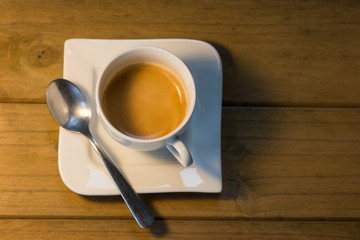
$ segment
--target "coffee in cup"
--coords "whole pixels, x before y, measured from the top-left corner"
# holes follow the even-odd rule
[[[182,165],[187,166],[192,163],[191,155],[179,137],[184,130],[192,115],[195,106],[196,96],[195,84],[190,71],[180,59],[166,50],[152,46],[144,46],[131,49],[115,56],[106,66],[100,75],[96,87],[96,105],[99,118],[104,128],[114,140],[126,146],[143,151],[155,150],[166,146],[173,155]]]
[[[138,63],[127,66],[114,76],[104,90],[103,94],[102,105],[105,115],[109,121],[116,129],[129,136],[141,139],[152,139],[161,137],[173,131],[181,122],[185,118],[187,102],[183,87],[181,83],[176,76],[162,66],[146,63]]]

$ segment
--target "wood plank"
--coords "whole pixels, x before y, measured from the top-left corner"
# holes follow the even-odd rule
[[[249,216],[296,217],[318,217],[322,216],[355,217],[359,215],[360,172],[360,141],[358,124],[360,115],[359,110],[350,111],[344,110],[265,109],[238,109],[226,110],[223,116],[223,159],[232,159],[234,166],[238,171],[239,182],[238,199],[244,215]]]
[[[357,91],[360,87],[359,77],[360,35],[360,3],[356,1],[276,1],[240,1],[232,0],[222,1],[206,0],[194,2],[187,0],[172,2],[162,0],[149,2],[145,0],[133,1],[92,1],[86,4],[82,1],[44,1],[34,0],[24,3],[2,0],[1,4],[0,35],[0,102],[44,102],[46,85],[53,79],[62,76],[63,46],[65,39],[72,38],[137,39],[142,38],[193,38],[207,41],[213,44],[219,51],[223,61],[224,73],[224,105],[308,106],[359,107],[360,98]]]
[[[187,219],[228,218],[270,218],[274,219],[291,218],[358,219],[360,215],[360,119],[360,110],[269,109],[265,108],[225,108],[223,112],[222,145],[223,191],[219,194],[183,193],[159,194],[146,194],[141,196],[158,218],[183,218]],[[100,217],[112,219],[121,218],[131,219],[130,213],[120,197],[86,197],[75,194],[66,188],[60,178],[57,167],[57,149],[58,127],[49,114],[45,104],[0,104],[0,192],[0,216],[13,218],[22,217],[58,217],[89,218]]]
[[[58,126],[51,117],[45,104],[0,104],[0,159],[0,191],[4,194],[0,194],[0,216],[70,216],[79,217],[104,216],[112,217],[121,216],[131,217],[130,212],[120,197],[88,197],[80,196],[72,192],[64,186],[58,173],[57,158]],[[181,207],[174,212],[172,208],[177,206],[179,199],[183,198],[182,203],[184,207],[191,206],[195,203],[199,204],[198,208],[191,207],[192,211],[200,216],[221,216],[226,212],[225,216],[236,216],[236,210],[233,214],[233,210],[239,208],[237,203],[232,199],[227,199],[228,194],[184,194],[180,197],[176,194],[164,194],[165,198],[160,194],[142,196],[147,205],[159,216],[173,216],[178,212],[182,212]],[[159,206],[164,205],[168,206],[158,213]],[[218,198],[226,198],[219,203]],[[189,208],[187,215],[191,213]],[[225,189],[229,189],[226,185]]]
[[[22,239],[118,239],[118,238],[131,240],[134,239],[156,239],[160,238],[173,239],[247,239],[251,240],[260,239],[291,239],[298,240],[302,239],[313,240],[330,240],[358,239],[360,232],[360,222],[323,222],[313,221],[308,222],[298,221],[293,221],[289,222],[283,221],[217,221],[219,220],[210,221],[192,220],[194,221],[176,220],[165,221],[161,220],[156,220],[153,226],[148,229],[140,229],[134,221],[126,220],[61,220],[56,219],[52,220],[32,219],[0,219],[0,233],[3,240]]]

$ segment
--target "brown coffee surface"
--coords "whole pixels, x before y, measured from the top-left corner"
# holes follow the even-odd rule
[[[154,139],[165,135],[171,132],[181,123],[184,118],[186,113],[187,103],[184,90],[179,81],[173,74],[166,69],[157,65],[140,63],[128,66],[122,70],[109,82],[104,91],[102,102],[102,106],[105,114],[112,125],[120,131],[130,136],[143,139]]]

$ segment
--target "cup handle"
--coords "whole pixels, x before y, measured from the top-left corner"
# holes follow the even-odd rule
[[[186,167],[190,166],[193,162],[192,156],[191,155],[186,147],[182,141],[177,137],[174,137],[169,140],[168,141],[166,146],[167,148],[180,163],[185,167]]]

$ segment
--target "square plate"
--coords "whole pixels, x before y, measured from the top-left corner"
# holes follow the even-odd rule
[[[178,192],[220,192],[222,188],[221,163],[221,117],[222,95],[222,67],[219,55],[215,49],[208,43],[196,40],[178,39],[126,40],[69,39],[65,42],[64,53],[64,68],[63,77],[75,83],[83,91],[91,105],[93,113],[90,126],[91,131],[95,139],[99,142],[133,187],[137,193]],[[171,154],[165,149],[148,152],[140,152],[123,146],[115,141],[106,133],[97,117],[94,99],[96,82],[101,71],[112,58],[130,48],[141,45],[150,45],[164,48],[179,57],[186,64],[193,75],[197,92],[197,100],[193,115],[186,130],[181,137],[193,157],[194,163],[186,168],[179,164]],[[84,136],[59,128],[59,169],[61,177],[67,187],[78,194],[87,195],[119,195],[115,186],[105,168],[88,141]]]

